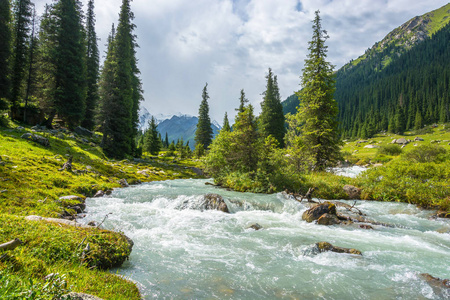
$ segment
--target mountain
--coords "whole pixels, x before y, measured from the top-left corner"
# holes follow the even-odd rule
[[[157,121],[158,126],[158,130],[164,140],[166,134],[167,132],[169,143],[174,140],[175,142],[179,139],[183,139],[184,143],[189,142],[190,147],[193,148],[195,147],[195,140],[194,142],[196,127],[198,122],[198,118],[194,116],[184,115],[180,113],[176,115],[164,115],[160,114],[154,116]],[[145,130],[148,126],[148,122],[152,116],[146,108],[142,107],[140,111],[140,125],[139,130]],[[212,127],[214,136],[217,135],[221,128],[217,121],[213,120],[211,126]]]
[[[405,130],[414,128],[419,129],[425,124],[450,121],[449,105],[450,77],[450,3],[441,8],[414,18],[390,32],[382,41],[378,42],[357,59],[351,61],[336,72],[336,88],[335,97],[339,106],[339,116],[340,128],[343,137],[369,137],[375,133],[384,130],[401,133]],[[296,107],[299,102],[294,95],[283,101],[283,106],[286,112],[296,113]]]

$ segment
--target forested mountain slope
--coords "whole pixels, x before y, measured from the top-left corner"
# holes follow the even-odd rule
[[[382,42],[378,43],[356,62],[351,62],[339,70],[336,75],[336,90],[335,97],[339,104],[339,112],[340,127],[345,137],[367,137],[378,131],[387,130],[401,134],[405,129],[419,128],[426,124],[449,121],[449,103],[450,53],[450,3],[440,9],[420,17],[414,18],[390,33]],[[436,21],[432,21],[435,14],[441,17]],[[447,24],[442,28],[435,31],[441,24]],[[428,38],[428,32],[435,32]]]
[[[406,129],[420,128],[424,125],[436,122],[450,122],[449,106],[450,54],[450,3],[441,8],[410,20],[392,31],[381,41],[377,43],[359,58],[348,63],[336,72],[336,89],[335,98],[338,102],[340,127],[343,137],[368,137],[377,132],[385,130],[401,134]],[[296,107],[299,102],[296,96],[292,95],[283,102],[284,113],[296,113]]]

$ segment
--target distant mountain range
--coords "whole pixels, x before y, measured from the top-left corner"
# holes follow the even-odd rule
[[[162,138],[164,139],[167,132],[169,142],[178,140],[182,138],[184,143],[189,142],[189,146],[193,149],[195,146],[195,140],[194,142],[196,128],[198,121],[197,117],[179,113],[174,115],[167,115],[159,114],[154,116],[158,125],[158,130],[161,134]],[[152,116],[145,107],[142,107],[139,114],[140,118],[139,127],[140,130],[144,130],[148,128],[148,123],[151,119]],[[211,126],[214,136],[217,135],[221,128],[217,121],[213,120]]]
[[[340,128],[344,137],[363,137],[384,130],[399,132],[435,122],[450,122],[449,78],[450,72],[450,3],[441,8],[413,18],[392,31],[382,40],[376,43],[361,56],[345,65],[336,72],[336,88],[335,97],[339,106],[339,116]],[[296,108],[299,104],[298,96],[292,95],[283,102],[284,113],[296,113]]]

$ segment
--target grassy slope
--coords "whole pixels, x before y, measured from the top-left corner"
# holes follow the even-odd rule
[[[426,163],[414,162],[407,158],[408,153],[417,147],[413,145],[438,145],[450,152],[450,130],[448,125],[440,125],[436,128],[428,127],[422,131],[427,133],[410,132],[403,136],[388,134],[377,135],[367,143],[347,142],[343,149],[347,159],[354,163],[362,165],[380,163],[385,164],[380,167],[374,167],[353,182],[363,189],[362,198],[385,201],[396,201],[412,203],[425,207],[433,208],[437,207],[450,212],[450,159],[448,154],[446,160],[439,162],[430,162]],[[417,135],[425,141],[411,142],[402,150],[403,154],[399,156],[382,155],[378,154],[378,149],[369,149],[363,147],[369,144],[381,146],[390,144],[392,140],[402,137],[413,140]]]
[[[0,209],[0,244],[17,238],[26,242],[0,259],[0,299],[5,295],[1,293],[13,294],[12,290],[7,290],[7,282],[14,282],[14,291],[41,291],[44,286],[44,277],[51,273],[58,273],[65,276],[68,286],[72,286],[73,291],[90,293],[106,299],[139,299],[139,292],[134,284],[122,278],[100,270],[90,269],[93,265],[98,265],[99,256],[112,260],[116,258],[123,259],[129,255],[121,234],[95,229],[79,229],[43,222],[27,221],[21,216],[34,215],[56,217],[64,210],[75,213],[67,207],[78,201],[60,201],[59,197],[68,195],[91,196],[98,190],[106,190],[119,187],[119,179],[125,179],[130,183],[181,178],[194,178],[198,176],[191,170],[161,159],[138,161],[107,161],[98,145],[98,138],[85,140],[81,137],[60,133],[53,135],[49,132],[39,132],[35,133],[49,138],[50,148],[20,138],[24,133],[32,131],[28,128],[24,130],[0,129]],[[58,171],[69,155],[73,155],[73,172],[65,171]],[[81,250],[90,242],[91,254],[81,262]],[[142,170],[147,174],[137,174]]]

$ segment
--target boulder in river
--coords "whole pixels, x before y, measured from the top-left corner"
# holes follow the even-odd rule
[[[446,289],[450,289],[450,280],[448,279],[441,279],[433,276],[427,273],[421,273],[419,276],[420,278],[424,280],[433,288]]]
[[[322,215],[327,214],[337,215],[336,214],[336,205],[330,202],[326,202],[317,205],[309,209],[303,213],[302,218],[304,220],[309,223],[319,219]]]
[[[327,242],[320,242],[315,244],[315,245],[319,250],[320,252],[324,252],[329,251],[339,253],[345,253],[358,255],[362,255],[361,251],[358,250],[353,248],[348,248],[338,247],[331,244]]]
[[[253,224],[248,228],[254,229],[255,231],[259,230],[263,228],[260,224],[256,223],[254,224]]]
[[[317,224],[322,225],[334,225],[342,223],[340,221],[335,214],[330,214],[326,213],[319,217],[318,221],[317,219]]]
[[[221,196],[217,194],[212,194],[212,193],[204,196],[204,201],[203,208],[207,210],[218,210],[229,214],[229,210],[222,196]]]
[[[349,199],[360,199],[361,197],[361,189],[352,185],[344,185],[343,189],[346,194],[348,195]]]

